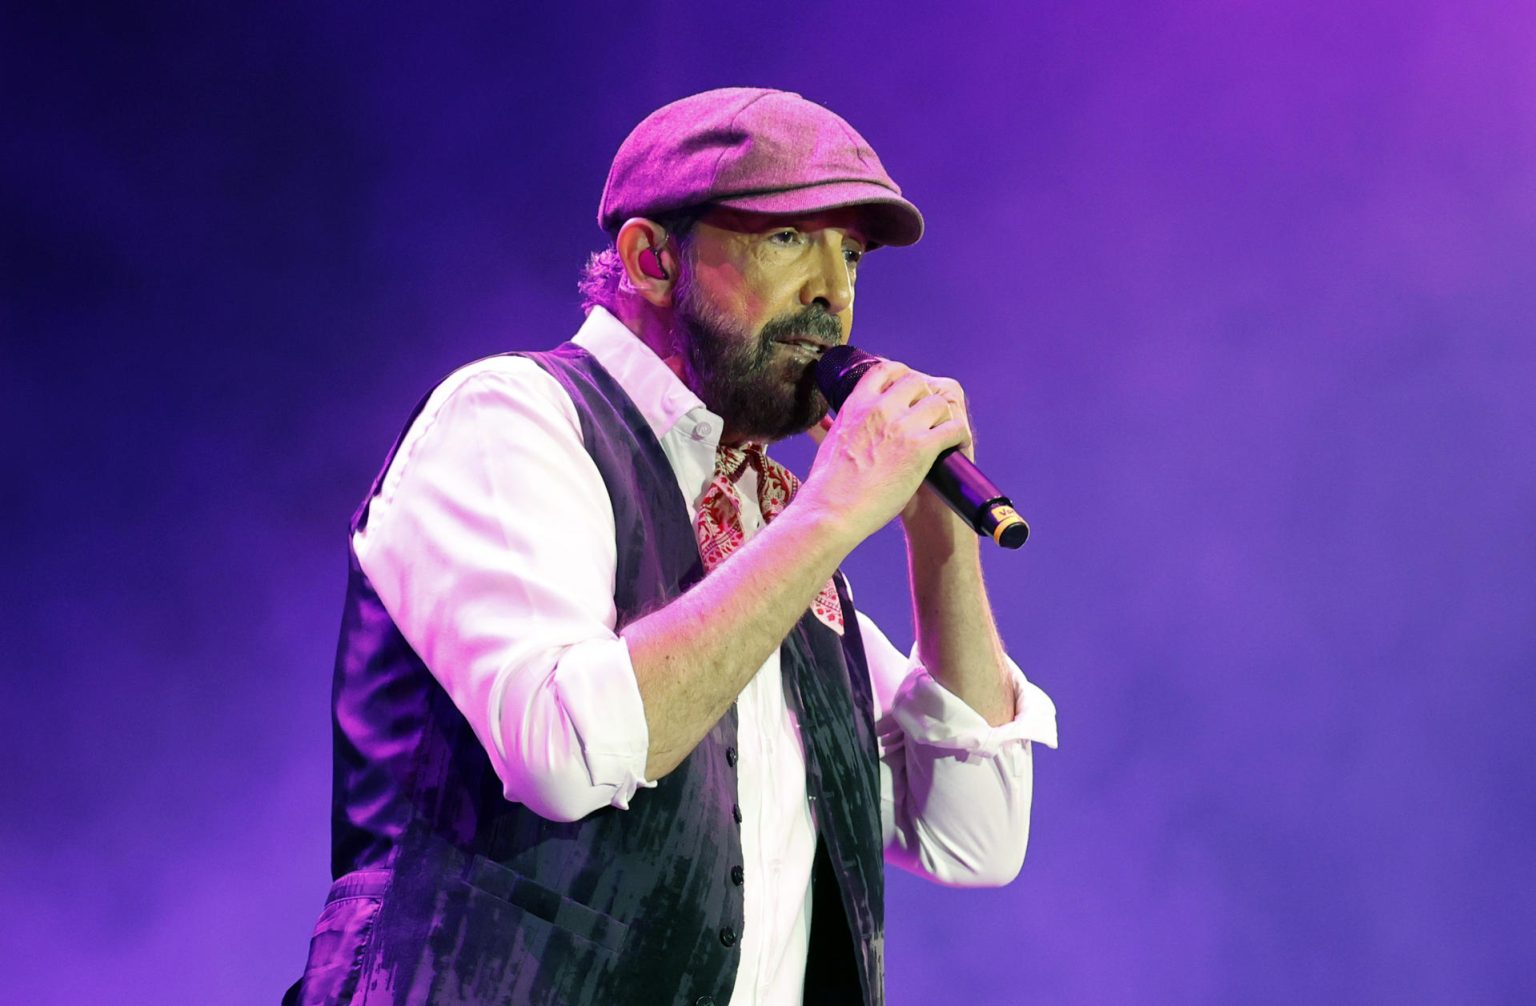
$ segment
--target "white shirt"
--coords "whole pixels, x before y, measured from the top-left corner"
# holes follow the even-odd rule
[[[538,365],[522,357],[495,357],[463,367],[439,386],[407,432],[353,547],[393,621],[469,721],[504,784],[504,795],[553,820],[575,820],[605,805],[627,808],[637,789],[656,785],[644,777],[649,735],[627,645],[615,632],[614,582],[617,563],[614,517],[603,480],[582,444],[578,414],[561,385]],[[896,649],[862,612],[858,617],[874,687],[886,860],[951,885],[999,886],[1016,876],[1026,848],[1032,786],[1031,741],[1056,746],[1055,706],[1014,667],[1016,717],[995,728]],[[733,1006],[800,1004],[810,922],[810,877],[817,837],[806,793],[803,744],[784,696],[777,650],[738,697],[738,802],[743,812],[744,917]],[[658,357],[613,316],[596,307],[575,338],[627,391],[660,443],[693,513],[713,474],[722,424]],[[750,471],[741,484],[743,526],[749,536],[763,524]]]

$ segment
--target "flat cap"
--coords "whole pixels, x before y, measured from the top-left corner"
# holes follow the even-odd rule
[[[923,217],[887,173],[872,148],[844,119],[822,106],[791,92],[757,88],[727,88],[703,92],[671,103],[648,115],[625,139],[614,158],[600,202],[597,222],[612,236],[629,217],[651,217],[706,204],[770,214],[799,214],[859,206],[872,245],[911,245],[923,235]]]

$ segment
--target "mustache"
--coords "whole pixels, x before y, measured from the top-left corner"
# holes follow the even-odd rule
[[[811,337],[831,345],[839,343],[842,338],[842,326],[840,320],[821,306],[813,304],[801,311],[777,317],[765,323],[761,331],[761,339],[766,343],[795,338]]]

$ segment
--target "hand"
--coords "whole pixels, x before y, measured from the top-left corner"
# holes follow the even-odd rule
[[[910,540],[915,534],[944,533],[962,540],[975,540],[974,531],[958,517],[945,501],[925,481],[899,514]],[[969,424],[968,410],[963,390],[957,381],[948,378],[928,377],[933,389],[946,400],[954,416],[965,425],[965,440],[958,446],[965,456],[974,461],[974,434]]]
[[[832,426],[822,430],[817,457],[799,497],[832,513],[860,541],[898,515],[927,523],[933,506],[948,516],[947,506],[928,492],[916,492],[940,452],[955,445],[968,450],[972,438],[958,382],[926,376],[900,363],[885,361],[870,369],[849,395]]]

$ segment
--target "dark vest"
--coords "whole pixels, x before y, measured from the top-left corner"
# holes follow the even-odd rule
[[[385,612],[354,553],[334,679],[333,892],[293,1001],[380,1004],[723,1004],[729,999],[738,965],[743,909],[741,860],[733,707],[676,769],[632,798],[629,809],[603,808],[573,823],[551,821],[503,798],[496,773],[468,724]],[[786,695],[805,739],[808,790],[818,831],[806,1003],[883,1002],[883,871],[878,770],[869,675],[842,575],[837,576],[847,630],[841,639],[807,612],[780,647]],[[668,603],[703,575],[689,512],[666,457],[634,403],[588,352],[569,343],[551,352],[525,354],[564,385],[580,418],[583,443],[606,484],[617,523],[616,601],[620,627]],[[351,525],[363,528],[383,470]]]

